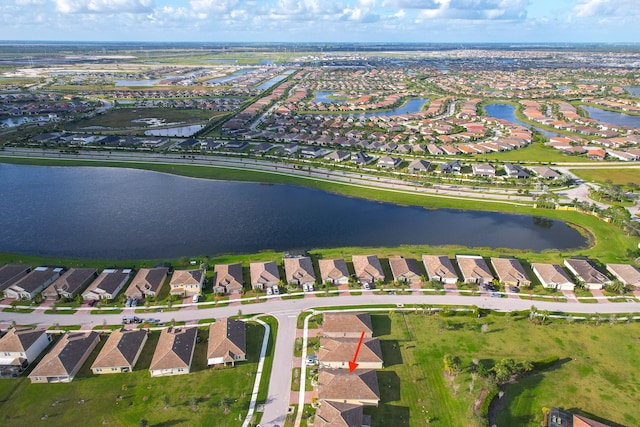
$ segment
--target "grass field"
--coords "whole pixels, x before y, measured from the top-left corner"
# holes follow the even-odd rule
[[[592,181],[604,184],[609,180],[615,185],[627,186],[630,184],[640,185],[640,167],[638,168],[610,169],[604,168],[582,169],[572,169],[571,172],[583,179],[588,181]]]
[[[640,393],[639,375],[634,371],[640,360],[640,324],[586,324],[561,322],[545,325],[535,325],[529,322],[526,315],[507,317],[492,315],[484,318],[431,316],[395,313],[391,314],[372,314],[374,334],[381,339],[385,368],[377,373],[382,402],[378,408],[367,408],[364,412],[372,414],[372,426],[425,426],[429,417],[430,425],[447,427],[483,425],[472,409],[484,386],[480,378],[476,378],[473,388],[469,367],[474,359],[488,367],[503,358],[537,361],[556,356],[561,361],[552,367],[521,378],[505,387],[504,408],[498,413],[497,426],[539,427],[542,417],[542,406],[554,406],[568,409],[615,426],[631,426],[640,424],[640,407],[636,404]],[[462,373],[450,378],[443,375],[443,358],[446,353],[461,358]],[[488,325],[483,333],[482,324]]]
[[[473,158],[481,159],[490,161],[511,162],[523,162],[529,164],[543,164],[569,162],[594,162],[583,156],[577,156],[568,154],[564,154],[559,150],[545,146],[541,143],[532,143],[528,147],[497,153],[491,153],[474,155]]]
[[[190,374],[171,377],[151,378],[148,369],[160,332],[152,332],[133,373],[96,376],[91,374],[90,366],[106,339],[101,342],[73,381],[65,384],[31,384],[26,377],[0,380],[0,408],[5,426],[68,425],[90,425],[137,426],[143,418],[154,426],[219,426],[240,425],[247,413],[264,331],[261,325],[249,323],[247,327],[247,353],[249,360],[239,364],[234,368],[208,370],[206,363],[206,354],[208,330],[204,328],[198,332],[203,341],[197,344]]]

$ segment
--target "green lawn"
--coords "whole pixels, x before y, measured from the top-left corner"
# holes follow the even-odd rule
[[[563,153],[559,150],[546,146],[541,143],[532,143],[526,147],[518,149],[496,153],[479,154],[472,157],[475,159],[490,160],[504,162],[523,162],[532,164],[545,163],[580,162],[594,162],[583,156],[579,156]]]
[[[561,361],[553,367],[522,378],[505,389],[505,408],[498,413],[498,426],[539,426],[542,419],[542,406],[554,406],[574,409],[578,412],[615,425],[638,425],[640,421],[640,408],[636,403],[640,394],[639,374],[634,371],[640,360],[640,343],[632,337],[640,335],[640,323],[610,325],[604,322],[598,327],[588,324],[560,322],[542,326],[530,323],[524,315],[507,317],[494,315],[481,318],[432,316],[396,313],[392,314],[372,314],[374,332],[381,340],[385,368],[378,372],[381,402],[378,408],[368,408],[364,411],[372,416],[372,426],[424,426],[429,417],[433,426],[466,426],[483,425],[483,421],[472,409],[486,383],[477,377],[472,388],[469,368],[473,359],[489,367],[502,358],[537,361],[556,356]],[[446,353],[461,358],[462,372],[452,379],[443,376],[443,358]],[[482,324],[487,326],[482,333]]]
[[[612,168],[575,169],[571,169],[571,172],[583,179],[604,184],[609,180],[615,185],[627,186],[631,183],[636,185],[640,185],[640,167],[638,168],[620,168],[616,169]]]
[[[133,120],[152,118],[164,119],[168,123],[201,122],[210,118],[222,114],[219,112],[213,112],[209,111],[192,109],[186,110],[163,108],[115,108],[101,115],[74,123],[73,128],[78,129],[93,126],[100,126],[113,129],[134,128],[147,128],[148,126],[142,122],[134,122]]]
[[[152,332],[133,373],[92,376],[89,367],[106,339],[102,340],[73,382],[65,384],[31,384],[27,378],[0,380],[0,410],[6,426],[65,425],[88,425],[137,426],[142,418],[149,420],[149,425],[178,426],[219,426],[240,425],[246,415],[254,382],[264,329],[261,325],[250,322],[247,326],[247,352],[249,360],[239,364],[234,368],[208,369],[206,365],[206,339],[208,332],[205,327],[199,333],[203,341],[197,344],[192,365],[192,373],[175,377],[151,378],[148,369],[160,332]],[[47,414],[47,420],[42,419]]]

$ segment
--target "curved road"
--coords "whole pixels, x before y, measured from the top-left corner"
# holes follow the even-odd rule
[[[290,389],[293,364],[293,355],[297,318],[302,311],[317,307],[374,305],[379,304],[396,304],[407,305],[411,304],[476,306],[499,311],[528,310],[533,304],[540,310],[590,314],[631,313],[638,311],[640,304],[636,302],[627,302],[611,304],[586,304],[566,302],[536,301],[514,298],[493,298],[482,296],[436,295],[375,295],[370,292],[359,296],[317,297],[308,297],[301,299],[283,300],[279,297],[266,298],[265,302],[242,305],[238,303],[232,303],[226,306],[201,309],[191,309],[192,304],[178,311],[153,313],[152,316],[166,322],[173,320],[196,324],[198,319],[229,316],[239,314],[271,314],[278,320],[278,324],[273,363],[275,368],[270,379],[268,393],[261,425],[270,427],[283,426],[290,399]],[[135,309],[126,309],[120,314],[90,314],[89,310],[82,310],[75,315],[53,314],[44,314],[45,306],[27,314],[8,312],[0,312],[0,325],[7,325],[14,321],[19,324],[50,325],[56,323],[63,325],[82,325],[85,330],[104,324],[120,324],[123,315],[134,314]]]

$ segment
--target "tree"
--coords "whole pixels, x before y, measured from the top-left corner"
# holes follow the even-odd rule
[[[444,367],[445,372],[449,373],[449,374],[454,376],[458,374],[461,370],[461,363],[459,357],[450,354],[446,354],[443,359]]]

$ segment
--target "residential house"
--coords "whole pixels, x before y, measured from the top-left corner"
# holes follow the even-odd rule
[[[612,427],[609,425],[593,420],[581,415],[574,414],[570,412],[553,407],[551,407],[546,420],[548,424],[544,427]]]
[[[0,268],[0,292],[4,291],[8,287],[20,279],[28,274],[32,269],[28,266],[17,264],[6,264]]]
[[[64,273],[42,292],[43,297],[47,299],[56,300],[63,298],[70,299],[74,298],[97,277],[97,269],[93,268],[71,268]]]
[[[356,276],[361,283],[371,285],[378,281],[383,281],[385,278],[379,259],[376,255],[353,255],[352,260]]]
[[[606,264],[606,270],[614,277],[626,286],[630,286],[636,289],[640,289],[640,269],[632,265],[626,264]]]
[[[148,337],[148,332],[141,329],[137,329],[127,330],[124,329],[111,332],[106,342],[91,367],[93,374],[102,374],[123,373],[132,372],[146,342]]]
[[[363,152],[357,152],[351,154],[351,161],[352,161],[359,165],[365,165],[375,161],[375,157],[369,156],[367,153]]]
[[[530,167],[530,168],[539,178],[551,180],[558,179],[561,175],[557,172],[550,168],[546,166],[540,166],[536,167]]]
[[[196,342],[197,332],[197,328],[173,327],[162,329],[149,369],[150,373],[152,377],[188,374],[190,370]]]
[[[197,295],[201,294],[204,287],[205,273],[202,269],[194,269],[192,270],[175,270],[170,281],[170,294],[174,295],[189,296]]]
[[[4,289],[4,296],[8,298],[32,300],[35,294],[42,291],[57,279],[61,274],[64,268],[41,267],[37,267],[25,276],[15,282]]]
[[[250,269],[251,285],[253,289],[263,290],[269,288],[277,287],[279,285],[280,277],[277,265],[273,260],[268,262],[255,262],[250,264]]]
[[[422,279],[422,275],[417,260],[410,258],[406,258],[399,256],[389,258],[390,267],[395,281],[405,283],[419,283]]]
[[[369,313],[363,312],[358,312],[328,313],[326,311],[323,315],[323,334],[325,337],[340,338],[360,338],[363,331],[366,337],[373,337],[373,332],[371,318]]]
[[[440,165],[440,172],[443,173],[455,173],[457,174],[461,172],[461,164],[458,160],[450,162],[444,163]]]
[[[304,256],[300,257],[284,257],[284,266],[286,279],[287,283],[292,284],[297,286],[314,285],[316,281],[316,279],[311,260],[309,257]]]
[[[361,345],[360,338],[331,338],[325,337],[320,339],[320,347],[318,351],[319,368],[332,369],[349,369],[349,361],[353,359],[357,349],[359,348],[358,356],[356,360],[358,364],[357,369],[382,369],[383,365],[382,351],[381,350],[379,338],[363,338]]]
[[[508,163],[504,165],[504,169],[508,177],[513,178],[521,179],[525,179],[530,177],[529,173],[523,168],[521,166]]]
[[[326,159],[334,161],[339,162],[349,159],[351,153],[347,151],[337,150],[330,153],[325,156]]]
[[[169,268],[165,267],[157,267],[153,268],[143,268],[138,271],[131,283],[125,292],[125,294],[129,299],[141,300],[147,297],[157,297],[157,296],[169,273]]]
[[[48,353],[43,358],[28,376],[32,383],[48,383],[71,382],[100,340],[100,334],[95,331],[90,332],[66,332]]]
[[[15,377],[21,374],[27,367],[31,363],[44,351],[51,341],[51,336],[47,333],[45,329],[21,329],[11,328],[7,332],[0,340],[0,378],[4,378]]]
[[[494,278],[489,268],[484,260],[481,256],[471,255],[456,255],[456,260],[463,276],[463,281],[466,283],[472,283],[483,284],[490,283]]]
[[[318,264],[322,282],[326,283],[327,282],[336,285],[341,285],[348,284],[349,280],[349,274],[346,263],[343,259],[319,259]]]
[[[498,280],[506,286],[514,286],[518,287],[523,286],[530,286],[531,281],[520,262],[514,258],[495,258],[491,257],[491,263],[498,277]]]
[[[415,173],[422,172],[428,172],[428,171],[430,167],[431,163],[425,160],[419,159],[414,159],[416,160],[411,161],[408,166],[408,171],[411,172]]]
[[[446,255],[423,255],[422,259],[429,281],[437,281],[446,284],[456,284],[459,279],[457,274],[451,261]]]
[[[246,331],[244,322],[227,318],[223,318],[210,325],[207,354],[208,366],[217,365],[229,365],[234,366],[237,361],[242,361],[246,360]]]
[[[311,158],[317,158],[323,156],[325,151],[324,149],[317,147],[311,147],[307,146],[302,149],[300,153],[301,158],[302,157]]]
[[[543,287],[552,289],[573,291],[575,287],[575,284],[566,272],[562,268],[560,265],[539,263],[532,263],[531,266],[533,272],[539,280]]]
[[[363,414],[363,405],[345,403],[334,401],[323,401],[320,402],[320,406],[316,411],[313,427],[370,427],[371,423],[371,416]]]
[[[132,273],[132,269],[105,269],[91,284],[82,294],[83,300],[93,300],[95,301],[104,299],[113,300],[129,279]]]
[[[488,163],[484,163],[486,164],[473,164],[472,166],[472,170],[473,174],[477,176],[490,177],[494,177],[496,173],[496,168],[492,165]]]
[[[233,264],[217,264],[214,268],[214,279],[213,291],[217,294],[240,294],[243,290],[243,280],[242,263],[235,263]]]
[[[399,158],[395,158],[388,156],[381,156],[378,161],[377,166],[383,168],[395,168],[399,167],[403,159]]]
[[[589,289],[602,289],[606,286],[612,283],[612,280],[608,278],[605,274],[595,267],[595,265],[590,261],[586,259],[565,259],[564,264],[573,275]]]
[[[377,406],[380,399],[380,394],[378,386],[377,375],[375,370],[355,370],[352,374],[346,369],[324,369],[319,371],[318,380],[318,397],[320,400],[364,405],[371,406]]]

